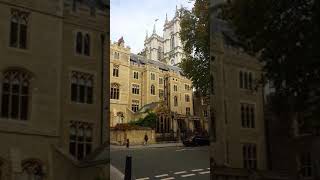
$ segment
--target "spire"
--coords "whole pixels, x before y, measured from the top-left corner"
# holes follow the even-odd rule
[[[166,15],[165,24],[168,23],[167,12]]]
[[[153,30],[153,34],[156,34],[156,24],[154,24]]]
[[[148,39],[148,30],[146,30],[146,35],[145,39]]]
[[[178,16],[178,8],[176,4],[176,10],[175,15]]]

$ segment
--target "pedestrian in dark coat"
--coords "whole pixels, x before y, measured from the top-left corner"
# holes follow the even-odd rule
[[[126,146],[128,149],[129,147],[129,139],[127,139]]]
[[[147,134],[145,134],[144,138],[145,142],[145,146],[147,144],[148,138]]]

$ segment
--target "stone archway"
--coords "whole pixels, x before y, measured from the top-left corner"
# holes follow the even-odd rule
[[[22,167],[22,172],[21,177],[20,175],[21,180],[44,180],[46,176],[45,167],[43,163],[40,160],[36,159],[29,159],[22,161],[21,165]]]

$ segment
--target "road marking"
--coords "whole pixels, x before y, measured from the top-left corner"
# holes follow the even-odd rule
[[[157,178],[168,176],[168,174],[163,174],[161,175],[154,176]]]
[[[199,174],[207,174],[211,172],[209,171],[205,171],[203,172],[199,172]]]
[[[181,171],[179,172],[175,172],[174,174],[178,175],[176,174],[182,174],[188,172],[186,171]]]
[[[203,171],[203,169],[193,169],[195,170],[190,170],[193,172]]]
[[[174,177],[171,177],[162,179],[160,180],[169,180],[176,179]]]
[[[135,180],[147,180],[151,178],[147,177],[145,178],[140,178]]]
[[[188,174],[184,175],[181,175],[181,177],[186,177],[195,176],[195,174]]]
[[[178,152],[187,150],[185,149],[180,149],[175,151],[177,151]]]

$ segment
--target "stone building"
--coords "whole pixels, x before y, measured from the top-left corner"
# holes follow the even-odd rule
[[[163,36],[160,36],[156,33],[155,24],[152,35],[149,38],[147,33],[145,41],[144,47],[145,45],[144,51],[146,54],[147,59],[153,60],[156,61],[156,60],[161,61],[172,66],[179,64],[184,56],[183,52],[183,48],[179,34],[180,30],[180,13],[178,8],[176,6],[176,11],[174,16],[172,20],[168,21],[167,15],[166,14],[166,18],[163,31]]]
[[[0,141],[1,145],[0,152],[0,180],[33,179],[64,180],[93,179],[99,176],[108,177],[108,156],[96,156],[105,150],[105,142],[109,142],[107,124],[105,120],[106,113],[101,109],[108,109],[103,101],[109,89],[102,74],[102,70],[109,73],[108,64],[104,61],[108,55],[107,51],[109,35],[107,34],[109,27],[108,20],[109,4],[102,1],[76,0],[0,0],[0,95]]]
[[[183,75],[181,69],[177,67],[168,65],[159,61],[150,60],[142,56],[133,54],[130,52],[130,48],[125,46],[123,38],[122,38],[117,42],[112,43],[110,47],[110,70],[110,81],[111,95],[110,110],[111,128],[122,123],[127,123],[140,117],[139,115],[144,109],[149,108],[154,109],[163,103],[168,107],[170,112],[187,117],[193,115],[193,97],[192,82]],[[177,129],[177,122],[164,122],[163,127],[167,126],[171,129]],[[188,121],[186,125],[193,129],[194,122]]]

